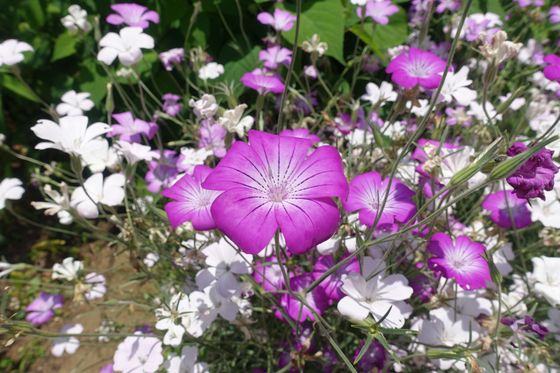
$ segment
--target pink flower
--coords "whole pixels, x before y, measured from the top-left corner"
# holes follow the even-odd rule
[[[273,46],[259,52],[259,59],[264,62],[264,67],[271,69],[275,69],[282,64],[287,65],[291,62],[292,53],[289,49],[278,46]]]
[[[436,8],[436,12],[439,13],[443,13],[447,10],[454,12],[458,11],[461,7],[461,0],[438,0],[438,4]]]
[[[314,313],[321,315],[328,306],[328,299],[322,287],[317,287],[306,295],[305,299],[310,308],[304,305],[297,299],[285,292],[280,298],[280,303],[290,317],[294,320],[301,323],[307,320],[316,321]],[[311,274],[306,273],[301,275],[295,276],[290,279],[290,287],[295,293],[303,290],[313,282],[314,278]],[[278,311],[274,314],[283,320],[283,315]]]
[[[446,63],[436,55],[434,53],[414,48],[410,48],[409,50],[404,52],[393,58],[387,67],[386,72],[392,75],[392,81],[404,88],[410,89],[418,85],[426,89],[434,89],[439,85],[441,78],[441,73],[444,71]]]
[[[207,230],[215,228],[215,223],[210,211],[210,207],[214,201],[221,193],[203,188],[201,184],[212,171],[212,169],[203,165],[195,166],[193,175],[185,175],[169,188],[166,189],[160,194],[173,200],[164,206],[172,227],[176,228],[180,225],[188,221],[192,223],[194,229],[199,230]]]
[[[369,172],[357,176],[351,181],[349,190],[348,197],[342,204],[347,212],[352,212],[359,211],[359,218],[361,223],[371,227],[379,214],[381,215],[378,223],[378,227],[384,226],[391,229],[396,223],[405,223],[416,213],[416,206],[411,198],[416,194],[397,178],[392,180],[391,187],[383,210],[379,211],[384,200],[389,181],[389,179],[383,179],[379,173],[375,172]]]
[[[546,78],[550,80],[555,81],[560,83],[560,56],[554,55],[555,54],[550,54],[544,57],[543,61],[547,63],[547,65],[544,69],[543,72]]]
[[[261,24],[268,25],[272,26],[276,31],[289,31],[293,26],[297,18],[288,11],[276,8],[273,14],[262,12],[257,15],[257,19]]]
[[[482,244],[474,242],[467,236],[459,236],[454,242],[447,234],[439,232],[433,235],[427,246],[428,250],[432,255],[428,262],[429,266],[435,271],[441,271],[444,277],[454,279],[464,290],[472,290],[485,288],[487,282],[491,281],[490,272],[487,261],[484,257],[485,248]]]
[[[159,57],[164,66],[167,71],[172,71],[174,66],[182,63],[184,59],[184,48],[174,48],[167,51],[160,53]]]
[[[163,105],[163,109],[166,114],[173,117],[180,113],[180,112],[182,108],[182,104],[180,103],[181,97],[177,95],[169,93],[162,95],[162,99],[164,100]]]
[[[115,113],[111,116],[120,124],[115,124],[111,126],[111,130],[107,135],[107,137],[113,137],[118,136],[120,140],[139,143],[141,140],[141,135],[145,135],[149,139],[153,138],[158,129],[157,124],[134,118],[131,112]]]
[[[269,92],[277,94],[282,93],[285,87],[283,83],[280,78],[275,75],[270,75],[263,72],[258,69],[251,72],[245,73],[240,79],[242,83],[246,86],[255,90],[261,95]]]
[[[262,286],[266,291],[271,292],[276,292],[279,290],[283,289],[284,285],[282,271],[275,256],[270,256],[265,259],[265,262],[257,261],[255,265],[255,269],[253,273],[253,276],[256,282]]]
[[[339,219],[338,209],[332,198],[337,196],[343,200],[347,193],[347,183],[344,175],[342,160],[336,148],[329,146],[323,146],[308,154],[312,144],[311,140],[274,135],[252,130],[248,132],[249,143],[235,142],[226,155],[202,185],[206,189],[226,191],[214,201],[211,210],[217,227],[240,247],[245,252],[253,254],[260,252],[271,240],[278,229],[282,232],[289,250],[294,253],[301,253],[326,240],[337,230]]]
[[[334,303],[343,298],[344,294],[341,289],[343,284],[342,278],[350,273],[360,273],[360,265],[357,259],[353,259],[350,263],[345,266],[340,268],[328,277],[319,285],[324,291],[329,303],[330,304]],[[330,256],[322,256],[318,258],[313,267],[313,276],[317,279],[325,272],[334,266],[336,262],[333,256],[329,255]]]
[[[313,143],[316,143],[320,141],[320,139],[317,135],[310,133],[308,129],[304,128],[299,128],[294,130],[286,129],[282,131],[281,131],[279,135],[282,136],[294,137],[298,138],[307,139],[313,141]]]
[[[215,156],[220,158],[226,155],[226,151],[225,142],[225,138],[227,131],[223,126],[210,119],[201,121],[201,125],[199,129],[199,148],[208,150],[212,152]]]
[[[112,4],[111,8],[115,13],[109,15],[106,19],[107,22],[113,25],[118,25],[125,24],[132,27],[138,27],[145,29],[149,27],[149,22],[159,24],[159,16],[157,12],[149,10],[146,7],[133,3]]]
[[[517,197],[526,199],[535,198],[540,198],[545,201],[545,196],[544,191],[550,191],[554,189],[555,175],[560,170],[553,160],[554,151],[544,148],[534,154],[510,176],[506,178],[507,183],[512,186]],[[513,157],[528,150],[527,146],[520,142],[516,142],[507,151],[508,156]]]
[[[556,24],[560,23],[560,6],[552,6],[549,11],[549,17],[550,23],[555,24]]]
[[[500,191],[487,195],[482,204],[482,208],[490,212],[490,219],[500,227],[509,229],[513,226],[518,229],[529,225],[532,223],[531,214],[527,206],[527,201],[516,196],[513,191],[510,190],[506,191]]]
[[[390,22],[388,17],[398,12],[399,8],[395,5],[389,0],[368,0],[365,6],[365,15],[371,18],[375,22],[379,24],[386,25]],[[357,13],[359,17],[363,17],[363,10],[362,6],[357,8]]]
[[[538,7],[543,6],[544,4],[544,0],[513,0],[518,3],[518,4],[521,8],[525,8],[532,5]]]
[[[54,316],[54,310],[62,307],[63,303],[63,296],[59,294],[52,294],[44,292],[40,292],[37,298],[30,303],[26,308],[27,315],[26,316],[26,320],[30,322],[32,325],[37,326],[44,324],[51,320]]]
[[[178,173],[176,165],[178,156],[174,150],[163,150],[163,152],[155,151],[154,153],[154,157],[159,159],[151,160],[148,164],[148,171],[145,176],[148,192],[157,193],[163,188],[167,188],[171,185]]]

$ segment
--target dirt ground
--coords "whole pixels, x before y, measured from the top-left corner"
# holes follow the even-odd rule
[[[119,327],[118,333],[131,333],[135,328],[148,324],[153,325],[153,313],[148,309],[129,303],[130,300],[143,303],[143,295],[149,288],[145,283],[130,280],[136,272],[130,264],[128,253],[115,254],[119,250],[115,247],[100,247],[92,244],[81,248],[81,256],[85,261],[85,268],[87,272],[96,272],[105,274],[107,285],[107,292],[103,299],[96,300],[89,304],[79,304],[67,299],[64,306],[64,319],[58,316],[42,328],[47,331],[58,332],[63,324],[74,323],[79,323],[83,325],[85,333],[95,333],[104,318],[114,321]],[[113,339],[108,342],[100,343],[95,336],[88,338],[80,338],[80,348],[72,355],[65,354],[61,357],[55,357],[50,354],[51,340],[47,339],[42,342],[46,353],[44,357],[38,359],[32,364],[30,372],[59,373],[83,373],[98,372],[100,368],[112,361],[112,357],[117,345],[123,337]],[[6,355],[16,361],[30,342],[31,337],[24,337],[16,340]],[[119,300],[121,304],[111,304],[103,303],[108,299]],[[105,268],[105,272],[100,271]]]

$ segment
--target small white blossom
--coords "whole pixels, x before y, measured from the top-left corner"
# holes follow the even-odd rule
[[[382,82],[379,87],[374,83],[368,83],[366,86],[366,94],[362,95],[361,99],[371,102],[372,105],[376,105],[378,102],[382,107],[386,101],[396,101],[397,97],[397,92],[393,91],[393,85],[387,82]]]
[[[243,114],[248,105],[244,104],[241,104],[230,110],[226,110],[223,114],[218,120],[221,125],[229,131],[227,132],[236,133],[240,137],[244,136],[245,132],[251,128],[254,122],[254,118],[250,116],[243,117]]]
[[[83,269],[83,262],[75,259],[71,257],[67,257],[61,263],[57,263],[53,265],[52,271],[52,279],[63,279],[67,281],[73,281],[77,279],[79,274]]]
[[[167,373],[209,373],[208,365],[203,362],[197,362],[197,358],[198,352],[197,348],[192,346],[186,346],[182,348],[180,357],[172,353],[165,362],[164,367]]]
[[[219,107],[214,96],[209,94],[205,94],[198,100],[191,99],[188,104],[192,107],[195,114],[198,118],[209,118],[213,116],[217,111]]]
[[[126,159],[129,164],[134,164],[140,161],[151,161],[154,155],[150,146],[144,145],[137,143],[130,143],[126,141],[118,140],[115,146],[116,151]]]
[[[192,174],[195,166],[204,164],[206,159],[214,153],[206,148],[201,148],[197,149],[193,148],[183,147],[180,151],[180,155],[177,161],[176,165],[179,170],[187,173]]]
[[[105,277],[101,274],[93,272],[86,275],[84,279],[85,285],[89,288],[85,294],[85,298],[89,301],[103,297],[106,292],[106,281]]]
[[[76,91],[70,90],[64,94],[61,98],[62,103],[58,104],[56,108],[57,113],[61,116],[79,116],[86,112],[90,110],[94,107],[94,103],[89,98],[91,93],[83,92],[77,93]]]
[[[103,174],[97,173],[91,176],[85,181],[83,186],[74,190],[71,197],[71,206],[75,208],[82,217],[92,219],[97,217],[99,213],[97,204],[101,204],[109,206],[117,206],[121,204],[125,196],[124,188],[125,182],[125,177],[121,174],[113,174],[104,179]]]
[[[111,32],[104,36],[99,42],[100,50],[96,58],[109,66],[117,57],[122,64],[126,66],[132,66],[139,62],[143,56],[141,49],[154,49],[154,41],[152,37],[144,33],[142,28],[136,27],[125,27],[117,33]]]
[[[188,313],[190,309],[189,296],[181,292],[174,295],[173,296],[165,307],[156,309],[155,314],[157,321],[154,327],[159,330],[165,330],[166,332],[163,339],[163,344],[167,345],[176,346],[180,345],[185,331],[185,329],[180,322],[182,317]]]
[[[52,355],[56,357],[61,357],[65,352],[69,354],[74,354],[78,349],[80,345],[80,342],[78,338],[74,336],[70,336],[66,337],[61,336],[54,338],[53,343],[51,350]],[[60,333],[67,334],[81,334],[83,331],[83,326],[80,324],[68,324],[61,327]]]
[[[477,94],[474,90],[467,88],[473,81],[468,79],[469,67],[463,66],[457,73],[449,72],[444,82],[441,90],[440,97],[444,102],[451,103],[454,99],[459,105],[466,106],[475,100],[476,100]]]
[[[0,43],[0,66],[6,65],[9,66],[15,65],[25,59],[23,53],[33,51],[33,48],[28,43],[22,42],[14,39],[10,39]]]
[[[145,264],[147,268],[152,268],[159,260],[159,255],[156,253],[148,253],[144,259],[143,258],[143,263]]]
[[[0,211],[4,208],[7,200],[19,200],[22,196],[25,191],[20,180],[16,178],[4,178],[0,183]]]
[[[198,74],[199,78],[204,81],[218,78],[220,76],[224,73],[224,66],[215,62],[211,62],[199,68]]]
[[[62,18],[61,22],[66,29],[72,32],[77,32],[79,29],[87,33],[93,28],[87,19],[87,11],[81,8],[79,5],[74,4],[69,6],[68,11],[69,14]]]
[[[44,188],[44,193],[49,197],[50,201],[48,202],[31,202],[31,205],[38,210],[45,210],[45,215],[49,215],[51,216],[56,214],[61,224],[65,225],[72,224],[73,218],[69,211],[70,209],[70,201],[68,191],[68,187],[63,181],[60,185],[61,193],[52,189],[51,185],[46,185]]]
[[[321,42],[318,34],[313,34],[310,40],[305,40],[302,44],[302,48],[305,52],[310,53],[315,53],[319,56],[321,56],[325,54],[328,49],[328,44],[325,42]]]
[[[560,267],[560,257],[550,257],[543,256],[532,258],[533,266],[532,278],[534,282],[533,284],[534,290],[536,294],[545,298],[551,305],[555,307],[560,305],[560,271],[558,270]]]
[[[479,40],[484,41],[480,48],[481,54],[489,61],[497,65],[516,56],[523,45],[522,43],[514,43],[507,40],[508,36],[506,32],[500,30],[493,35],[489,41],[487,41],[487,34],[483,31],[479,36]]]

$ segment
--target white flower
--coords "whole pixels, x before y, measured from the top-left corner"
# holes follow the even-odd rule
[[[327,240],[319,244],[318,244],[316,248],[320,255],[329,255],[333,254],[339,249],[340,245],[340,240],[338,237],[334,236]]]
[[[542,45],[534,39],[529,39],[526,45],[521,48],[517,56],[518,61],[523,64],[532,65],[543,65],[543,59],[544,53]]]
[[[71,206],[75,208],[82,217],[87,218],[97,218],[99,213],[97,204],[103,204],[109,206],[116,206],[121,204],[125,196],[124,186],[125,184],[125,177],[121,174],[115,174],[111,175],[105,179],[101,173],[96,173],[91,176],[85,181],[83,186],[74,190],[71,197]]]
[[[65,352],[69,354],[74,354],[80,346],[80,340],[74,336],[70,336],[66,337],[61,336],[54,338],[53,343],[51,350],[52,355],[57,357],[61,357]],[[67,334],[81,334],[83,331],[83,326],[80,324],[68,324],[61,327],[60,333]]]
[[[109,146],[109,143],[106,139],[98,138],[87,143],[83,146],[80,154],[84,165],[88,167],[92,173],[96,173],[104,171],[106,168],[113,169],[118,163],[119,157],[116,151],[113,147]]]
[[[200,118],[209,118],[213,116],[217,112],[218,108],[215,97],[209,94],[205,94],[198,100],[190,99],[189,104],[193,109],[195,115]]]
[[[471,341],[478,339],[479,335],[478,325],[470,318],[459,314],[455,315],[453,309],[445,308],[440,308],[429,311],[430,319],[426,320],[422,319],[413,325],[413,329],[419,330],[418,341],[433,346],[440,346],[453,347],[457,345],[463,345]],[[464,362],[460,361],[444,359],[438,359],[433,362],[441,369],[448,369],[455,364],[457,369],[464,369]]]
[[[248,105],[244,104],[241,104],[230,110],[226,110],[223,114],[218,120],[219,123],[230,132],[232,133],[236,132],[239,137],[243,137],[246,131],[250,129],[254,122],[254,118],[250,116],[243,117],[243,114]]]
[[[449,72],[445,80],[441,90],[440,97],[444,102],[451,103],[454,99],[459,104],[463,106],[467,106],[477,98],[477,92],[466,87],[472,84],[472,80],[468,80],[469,67],[463,66],[457,73]]]
[[[379,87],[373,83],[368,83],[366,86],[366,94],[362,95],[361,99],[371,102],[372,105],[376,105],[378,102],[382,107],[386,101],[395,101],[397,98],[397,92],[393,91],[393,87],[390,83],[383,81]]]
[[[154,41],[152,37],[144,33],[141,27],[125,27],[119,31],[119,34],[111,32],[106,35],[100,40],[99,44],[102,49],[98,52],[97,59],[108,65],[112,64],[117,57],[122,64],[126,66],[132,66],[139,62],[143,57],[141,49],[154,49]]]
[[[73,220],[72,216],[69,212],[70,206],[70,202],[67,185],[63,182],[60,185],[61,193],[52,189],[51,185],[46,185],[44,188],[44,193],[50,198],[50,202],[31,202],[31,205],[38,210],[45,210],[45,215],[51,216],[56,214],[61,224],[66,225],[71,224]]]
[[[62,117],[58,124],[49,120],[39,120],[35,126],[31,127],[31,129],[39,139],[48,140],[45,142],[41,142],[35,146],[35,149],[41,150],[51,148],[60,150],[72,155],[81,155],[86,145],[98,137],[110,131],[110,126],[103,123],[94,123],[88,127],[88,118],[84,116]]]
[[[481,32],[478,39],[483,41],[483,44],[480,49],[481,54],[488,60],[497,65],[501,64],[503,62],[516,56],[523,45],[522,43],[514,43],[507,40],[508,34],[501,30],[493,35],[489,41],[487,41],[487,36],[486,32]]]
[[[190,346],[184,346],[181,351],[181,357],[174,354],[171,354],[168,359],[164,364],[164,368],[166,369],[167,373],[209,373],[208,365],[203,362],[197,362],[197,358],[198,352],[196,347]]]
[[[33,49],[28,43],[18,41],[14,39],[10,39],[0,43],[0,66],[4,65],[11,66],[16,64],[24,60],[23,52],[33,51]]]
[[[62,103],[57,105],[56,108],[57,113],[61,116],[79,116],[86,112],[90,110],[94,107],[94,103],[89,98],[91,93],[83,92],[77,93],[76,91],[70,90],[64,94],[61,98]]]
[[[212,303],[213,307],[220,316],[226,320],[231,322],[231,321],[235,320],[236,316],[239,311],[239,307],[238,303],[233,299],[238,297],[235,297],[231,294],[223,295],[223,293],[218,287],[218,283],[214,283],[208,287],[204,289],[204,292],[207,293]],[[240,292],[241,287],[240,285],[237,292]]]
[[[543,256],[532,258],[533,266],[533,271],[532,275],[534,282],[533,286],[536,294],[545,298],[552,306],[556,306],[560,305],[560,257],[550,257]]]
[[[365,6],[367,2],[367,0],[350,0],[351,3],[358,6]]]
[[[511,243],[505,243],[498,248],[492,255],[494,263],[501,275],[506,276],[511,273],[513,269],[509,262],[513,260],[515,256],[513,252]]]
[[[532,199],[529,208],[531,212],[532,219],[540,221],[545,227],[554,228],[560,228],[560,202],[557,197],[555,191],[546,191],[545,196],[546,200],[544,201],[537,199]]]
[[[357,128],[347,135],[346,136],[347,139],[353,147],[371,144],[373,140],[373,135],[370,131],[366,131],[362,129],[358,128]]]
[[[102,298],[106,292],[106,282],[105,278],[102,274],[98,274],[93,272],[86,275],[84,279],[84,283],[89,287],[88,291],[85,294],[85,298],[88,300],[92,300]]]
[[[439,150],[442,157],[440,166],[441,172],[441,179],[444,184],[448,183],[454,175],[472,164],[471,158],[475,155],[475,150],[469,146],[465,146],[460,149],[452,149],[443,148]],[[473,187],[482,183],[486,178],[482,172],[478,172],[468,180],[468,186]]]
[[[186,306],[187,311],[181,314],[181,323],[187,332],[194,337],[200,337],[216,318],[217,316],[217,312],[212,301],[209,296],[208,291],[200,292],[202,291],[193,291],[188,298],[188,306]]]
[[[468,291],[461,289],[457,291],[456,299],[451,300],[448,304],[453,307],[452,312],[460,314],[466,317],[470,317],[475,324],[474,320],[481,315],[492,315],[492,304],[490,300],[486,299],[481,291]]]
[[[182,316],[187,314],[190,310],[189,296],[181,292],[174,295],[170,300],[168,305],[164,308],[159,308],[155,310],[155,314],[157,321],[154,327],[159,330],[165,330],[167,331],[163,339],[163,344],[167,345],[176,346],[180,345],[185,331],[185,329],[180,322]]]
[[[143,263],[145,264],[147,268],[152,268],[159,260],[159,255],[156,253],[148,253],[144,259],[143,258]]]
[[[305,52],[310,53],[315,53],[319,56],[321,56],[325,54],[328,49],[328,44],[325,42],[321,42],[318,34],[313,34],[310,40],[304,40],[302,44],[302,48]]]
[[[475,101],[474,101],[469,104],[469,109],[466,114],[472,116],[478,120],[484,123],[488,121],[488,117],[484,111],[483,105]],[[498,120],[498,121],[502,119],[502,114],[497,115],[497,112],[494,107],[490,102],[486,102],[486,110],[491,120]]]
[[[4,178],[0,183],[0,211],[4,208],[7,200],[19,200],[22,196],[25,191],[20,180],[16,178]]]
[[[157,371],[164,360],[162,353],[162,343],[157,337],[151,336],[145,336],[140,332],[136,332],[134,336],[127,336],[118,346],[113,357],[113,368],[115,371],[129,373],[152,373]]]
[[[401,328],[404,324],[405,320],[412,310],[410,306],[403,301],[407,299],[412,295],[413,290],[408,285],[408,280],[403,275],[397,274],[393,274],[385,277],[382,273],[371,278],[368,277],[375,272],[375,268],[380,266],[379,260],[375,260],[367,257],[364,260],[364,276],[357,273],[352,273],[343,278],[342,291],[347,295],[339,301],[337,307],[340,313],[354,320],[365,320],[370,313],[376,321],[387,315],[381,324],[383,327],[394,328]],[[367,258],[371,259],[366,262]]]
[[[62,262],[62,264],[58,263],[53,264],[52,272],[53,271],[52,275],[52,279],[63,279],[67,281],[72,281],[77,279],[79,272],[83,270],[83,262],[75,259],[71,257],[66,257]]]
[[[501,314],[508,313],[514,314],[518,316],[524,316],[527,312],[527,306],[523,301],[524,297],[520,294],[516,292],[511,292],[507,293],[503,292],[501,294]],[[493,308],[497,312],[499,305],[497,299],[493,303]]]
[[[187,173],[192,174],[196,165],[203,165],[206,159],[214,153],[206,148],[195,149],[195,148],[182,147],[180,151],[180,155],[177,161],[176,165],[179,170]]]
[[[203,80],[216,79],[224,73],[224,66],[215,62],[211,62],[199,68],[198,75],[201,80]]]
[[[74,4],[69,6],[68,11],[69,14],[62,18],[61,22],[66,29],[72,32],[75,32],[79,30],[82,30],[87,33],[92,29],[91,25],[87,19],[87,14],[86,10],[82,9],[79,5]]]
[[[520,108],[524,106],[526,102],[525,98],[521,97],[517,97],[510,102],[509,107],[510,110],[515,111],[519,110]],[[508,94],[504,96],[500,96],[499,99],[501,103],[504,103],[510,99],[512,93],[508,93]]]
[[[0,145],[1,147],[4,143],[6,139],[6,136],[4,134],[0,133]]]
[[[137,143],[130,143],[126,141],[118,140],[115,146],[116,151],[124,157],[127,161],[131,165],[136,163],[140,161],[150,161],[153,157],[152,150],[150,146],[144,145]]]
[[[406,104],[407,110],[408,108],[411,112],[411,113],[418,117],[422,117],[426,115],[428,111],[429,107],[429,101],[426,99],[419,99],[418,102],[418,106],[413,104],[410,100]]]
[[[252,272],[250,264],[253,260],[253,256],[240,252],[233,247],[223,238],[218,242],[210,244],[201,251],[206,255],[205,263],[209,267],[198,272],[196,276],[196,282],[200,290],[204,289],[212,284],[216,281],[219,290],[222,295],[226,297],[230,296],[239,290],[240,285],[237,280],[237,275],[248,274]]]

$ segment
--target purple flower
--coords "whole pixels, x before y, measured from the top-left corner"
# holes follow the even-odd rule
[[[434,89],[439,85],[441,78],[441,73],[444,71],[446,63],[436,55],[434,53],[414,48],[411,48],[407,51],[403,52],[391,60],[386,69],[387,73],[391,74],[392,81],[404,88],[410,89],[419,85],[426,89]]]
[[[395,5],[389,0],[368,0],[365,6],[365,15],[371,18],[375,22],[379,24],[386,25],[389,23],[389,16],[390,16],[398,12],[399,8]],[[357,10],[357,14],[359,17],[363,17],[363,8],[358,6]]]
[[[169,93],[162,95],[162,99],[164,100],[163,104],[163,108],[164,112],[170,116],[175,117],[180,112],[182,108],[182,104],[180,102],[181,98],[180,96]]]
[[[472,241],[468,236],[460,236],[454,241],[447,234],[439,232],[433,235],[427,246],[428,251],[433,255],[428,262],[431,269],[438,272],[441,272],[444,277],[454,279],[464,290],[472,290],[485,288],[487,282],[491,281],[489,266],[484,256],[485,248],[482,244]]]
[[[421,302],[427,303],[435,293],[436,289],[432,285],[430,278],[423,274],[419,274],[412,279],[409,286],[413,288],[413,294],[419,298]]]
[[[313,311],[318,314],[321,315],[328,305],[328,299],[322,287],[317,287],[307,294],[305,299],[307,304],[311,307],[311,309],[304,305],[297,299],[285,292],[280,298],[280,305],[284,308],[286,312],[293,320],[301,323],[307,320],[316,321]],[[301,275],[295,276],[290,279],[290,286],[292,291],[296,293],[305,289],[313,282],[314,278],[311,274],[306,273]],[[276,316],[282,319],[283,315],[277,310]]]
[[[348,213],[352,212],[359,211],[359,218],[361,223],[371,227],[374,223],[379,213],[380,215],[378,227],[383,227],[390,228],[399,223],[405,223],[416,213],[416,206],[412,199],[415,193],[399,180],[395,178],[392,181],[385,205],[382,211],[379,211],[384,200],[390,178],[383,179],[379,173],[375,172],[369,172],[357,176],[351,181],[347,199],[343,203],[344,208]]]
[[[277,94],[282,93],[285,87],[284,84],[278,76],[274,75],[267,74],[260,70],[256,69],[251,72],[246,73],[242,76],[240,80],[245,86],[253,89],[257,91],[261,95],[269,92]]]
[[[100,368],[99,373],[113,373],[113,364],[111,363],[109,363]]]
[[[282,64],[287,65],[290,63],[292,55],[292,51],[286,48],[283,48],[279,46],[273,46],[259,52],[259,59],[263,62],[265,67],[271,69],[275,69]]]
[[[491,40],[493,35],[499,30],[502,23],[499,16],[491,12],[483,14],[481,13],[475,13],[467,17],[465,21],[465,25],[460,37],[464,37],[466,41],[472,42],[477,40],[482,32],[485,32],[488,40]],[[457,34],[455,29],[451,31],[453,35]]]
[[[205,149],[212,152],[215,156],[220,158],[224,157],[226,153],[225,140],[226,135],[227,131],[223,126],[210,119],[201,121],[201,125],[199,129],[199,149]]]
[[[546,78],[550,80],[555,81],[560,83],[560,56],[552,54],[548,54],[550,55],[545,56],[543,60],[548,65],[544,68],[543,72]]]
[[[30,322],[32,325],[37,326],[44,324],[51,320],[54,316],[54,310],[62,307],[63,303],[63,296],[59,294],[52,294],[44,292],[40,292],[37,298],[30,303],[26,308],[27,315],[26,316],[26,320]]]
[[[215,223],[210,211],[210,208],[214,200],[222,193],[202,188],[201,184],[212,171],[212,169],[203,165],[199,165],[194,168],[194,172],[192,176],[187,174],[170,187],[162,191],[162,195],[173,200],[164,206],[172,227],[176,228],[180,225],[188,221],[192,223],[194,229],[199,230],[207,230],[215,228]]]
[[[167,71],[172,71],[174,65],[178,65],[182,63],[184,59],[184,48],[174,48],[159,54],[159,57],[164,66]]]
[[[337,129],[344,135],[351,133],[355,128],[365,129],[369,129],[366,124],[364,112],[362,108],[359,108],[354,115],[347,113],[338,113],[334,120],[334,123]]]
[[[112,115],[113,119],[120,123],[111,126],[111,130],[107,135],[107,137],[113,137],[118,136],[120,140],[139,143],[141,140],[141,135],[145,135],[148,139],[152,139],[159,128],[156,123],[143,121],[145,120],[134,118],[131,112],[124,112],[122,113],[117,113]]]
[[[387,354],[385,350],[382,345],[378,341],[374,340],[368,348],[365,353],[360,360],[356,365],[357,370],[361,372],[378,372],[384,371],[383,369],[387,361]],[[354,352],[354,360],[357,358],[360,352],[364,345],[363,341]]]
[[[515,331],[531,332],[537,335],[538,338],[543,339],[548,335],[549,331],[546,327],[542,325],[535,321],[533,317],[527,315],[522,319],[506,318],[502,318],[501,321],[502,324],[509,326]]]
[[[518,3],[518,4],[521,8],[525,8],[532,5],[536,7],[539,7],[544,5],[544,0],[513,0]]]
[[[275,256],[270,256],[265,259],[265,262],[257,261],[253,274],[255,281],[263,287],[267,291],[272,292],[276,292],[281,289],[282,289],[284,285],[282,272],[277,260]]]
[[[517,197],[527,199],[538,197],[545,201],[544,191],[551,191],[554,187],[554,176],[559,170],[553,160],[553,151],[544,148],[532,156],[510,176],[505,180],[512,186]],[[516,142],[508,149],[507,154],[512,157],[528,150],[527,146],[520,142]]]
[[[271,240],[278,229],[282,232],[289,250],[294,253],[302,253],[329,238],[337,230],[339,219],[338,209],[332,198],[336,196],[344,200],[348,186],[344,175],[342,160],[336,148],[329,146],[321,146],[311,153],[312,140],[273,135],[258,131],[252,130],[248,132],[249,143],[235,142],[225,156],[203,184],[204,188],[226,191],[216,199],[211,210],[217,226],[245,252],[253,254],[260,252]]]
[[[452,126],[456,125],[460,125],[466,127],[470,127],[472,124],[472,117],[469,115],[467,115],[464,107],[459,106],[455,108],[449,108],[451,107],[446,108],[445,112],[447,116],[447,124]]]
[[[461,7],[461,0],[438,0],[438,4],[436,8],[436,12],[439,13],[443,13],[447,10],[451,11],[449,12],[454,12],[458,11]]]
[[[170,150],[164,150],[162,155],[160,152],[154,152],[157,159],[153,160],[148,163],[148,171],[145,176],[145,180],[147,183],[147,190],[153,193],[158,193],[163,188],[169,187],[171,185],[178,173],[176,165],[178,157],[174,151]]]
[[[308,129],[304,128],[299,128],[294,130],[286,129],[282,131],[281,131],[279,135],[282,136],[294,137],[299,138],[311,140],[314,144],[320,141],[320,139],[317,135],[310,133]]]
[[[319,286],[322,287],[328,300],[329,305],[334,303],[343,298],[345,294],[342,292],[341,288],[343,284],[342,277],[350,273],[360,273],[360,263],[354,258],[350,263],[345,266],[340,268],[335,272],[326,278]],[[313,274],[316,279],[329,269],[333,267],[335,263],[335,259],[331,255],[327,256],[321,256],[315,263],[313,269]]]
[[[149,10],[145,7],[141,5],[133,3],[112,4],[111,8],[115,13],[109,15],[106,20],[109,24],[118,25],[125,24],[132,27],[138,27],[145,29],[149,27],[149,22],[159,24],[159,16],[157,12]]]
[[[513,227],[518,229],[529,225],[532,223],[531,214],[527,206],[527,200],[519,198],[515,195],[513,191],[507,190],[509,191],[500,191],[487,195],[482,204],[482,208],[490,212],[490,219],[500,227],[509,229]]]
[[[550,23],[555,24],[556,24],[560,23],[560,6],[552,6],[549,11],[549,17]]]
[[[293,26],[297,18],[297,17],[285,10],[280,9],[276,8],[272,14],[266,12],[262,12],[257,15],[257,19],[261,24],[268,25],[272,26],[276,31],[289,31]]]

